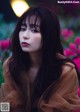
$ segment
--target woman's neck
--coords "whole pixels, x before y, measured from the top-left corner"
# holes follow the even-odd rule
[[[41,63],[41,53],[40,52],[36,52],[34,53],[30,53],[30,54],[31,59],[32,67],[39,67]]]
[[[32,61],[32,65],[30,69],[29,74],[30,81],[32,84],[35,79],[37,75],[41,62],[41,56],[39,52],[35,53],[30,53],[31,61]]]

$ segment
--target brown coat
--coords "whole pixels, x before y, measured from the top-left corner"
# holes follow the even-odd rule
[[[39,100],[38,105],[39,112],[80,112],[80,98],[78,96],[78,89],[79,83],[78,85],[78,80],[76,72],[75,67],[72,63],[67,62],[63,67],[63,71],[60,78],[58,82],[55,86],[55,91],[54,93],[53,83],[48,87],[42,95]],[[13,81],[8,70],[8,63],[9,59],[7,59],[4,64],[3,67],[3,73],[5,82],[1,85],[0,94],[0,102],[9,102],[12,109],[10,112],[23,112],[22,107],[22,102],[20,100],[18,93],[15,88],[13,82]],[[50,95],[47,99],[46,101],[44,97],[49,93]],[[74,111],[75,110],[77,111]]]

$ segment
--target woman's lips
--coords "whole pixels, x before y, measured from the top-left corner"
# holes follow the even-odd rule
[[[31,45],[26,42],[22,42],[21,45],[24,47],[29,47],[27,46]]]

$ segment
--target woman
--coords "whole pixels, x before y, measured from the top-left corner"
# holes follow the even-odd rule
[[[18,23],[12,36],[11,44],[12,52],[12,56],[7,59],[4,63],[3,67],[3,71],[5,83],[2,85],[0,93],[0,102],[10,102],[11,112],[68,112],[79,111],[80,109],[80,98],[79,98],[77,93],[78,87],[78,77],[77,75],[78,73],[75,66],[70,60],[65,58],[63,55],[63,50],[60,39],[60,27],[58,19],[55,14],[50,11],[49,9],[41,7],[36,7],[32,8],[29,8],[20,18]]]

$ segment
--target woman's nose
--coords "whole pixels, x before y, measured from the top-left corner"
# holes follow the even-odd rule
[[[30,38],[27,36],[23,36],[24,40],[25,40]]]
[[[28,30],[24,32],[23,38],[25,39],[29,39],[29,31]]]

